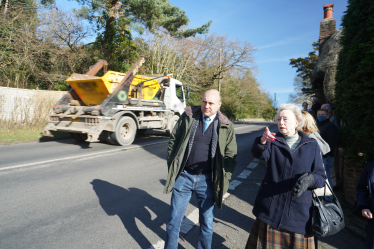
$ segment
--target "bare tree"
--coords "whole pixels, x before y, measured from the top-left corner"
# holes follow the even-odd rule
[[[67,77],[81,67],[83,62],[89,59],[91,55],[85,49],[79,48],[83,40],[89,37],[90,33],[73,13],[69,13],[53,9],[39,9],[39,16],[35,14],[37,9],[30,10],[30,6],[10,6],[7,15],[0,15],[0,21],[3,31],[0,37],[0,83],[2,86],[22,88],[30,88],[55,89],[56,85],[64,82]]]
[[[302,105],[303,102],[307,102],[311,107],[311,98],[313,97],[312,95],[308,95],[301,91],[304,86],[303,79],[300,77],[296,76],[293,83],[296,93],[291,93],[289,96],[289,102],[296,104]]]

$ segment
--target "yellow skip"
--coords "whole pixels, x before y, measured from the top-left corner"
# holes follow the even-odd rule
[[[100,77],[94,76],[90,76],[79,74],[74,73],[66,80],[78,95],[85,105],[90,106],[96,105],[100,105],[106,99],[108,94],[112,93],[127,74],[112,71],[108,71],[104,76]],[[142,94],[141,98],[149,100],[153,99],[155,95],[161,88],[157,80],[151,80],[144,83],[142,89]],[[150,79],[149,77],[137,75],[132,82],[129,91],[128,98],[137,98],[139,94],[135,91],[135,87],[140,83]]]

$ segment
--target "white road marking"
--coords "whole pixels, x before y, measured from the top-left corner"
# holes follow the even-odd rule
[[[197,208],[196,207],[187,217],[186,216],[182,222],[181,229],[180,231],[185,234],[187,234],[199,221],[199,209]]]
[[[237,186],[241,184],[241,181],[235,180],[234,180],[230,182],[228,190],[229,189],[230,190],[234,190]]]
[[[256,162],[251,162],[247,167],[247,168],[254,169],[258,166],[258,163]]]
[[[149,249],[163,249],[165,244],[166,243],[162,240],[159,241],[155,244],[150,247]]]
[[[260,159],[255,158],[254,157],[253,162],[258,162],[259,164],[260,160]]]
[[[92,156],[105,155],[109,153],[136,149],[140,148],[159,144],[167,143],[170,141],[166,141],[164,142],[160,142],[149,144],[141,145],[137,145],[130,147],[126,147],[119,149],[109,150],[98,152],[83,155],[73,156],[62,158],[37,162],[12,166],[4,167],[0,168],[0,171],[15,169],[20,168],[28,167],[32,166],[39,165],[61,161],[74,159],[78,159]]]
[[[238,174],[238,178],[246,179],[252,172],[252,171],[247,170],[243,170],[243,171],[239,176]]]

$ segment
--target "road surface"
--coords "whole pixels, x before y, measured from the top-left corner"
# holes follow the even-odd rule
[[[25,248],[141,248],[162,248],[171,195],[162,194],[167,175],[166,156],[168,138],[164,132],[148,132],[144,137],[136,139],[133,145],[120,147],[101,143],[87,143],[68,140],[0,146],[0,249]],[[229,193],[226,197],[223,210],[215,209],[213,248],[244,248],[247,239],[255,218],[251,212],[256,195],[265,170],[262,165],[254,161],[250,151],[254,138],[262,133],[267,125],[272,132],[277,130],[274,123],[235,124],[238,148],[237,167],[233,175]],[[187,207],[181,234],[180,248],[197,248],[198,229],[195,197]],[[321,240],[320,247],[325,249],[338,248],[363,248],[363,242],[345,230],[336,235]]]

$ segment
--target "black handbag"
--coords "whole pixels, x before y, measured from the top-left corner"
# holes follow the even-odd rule
[[[335,234],[341,230],[345,227],[343,211],[337,198],[328,184],[324,184],[328,186],[333,195],[333,202],[327,202],[325,198],[318,197],[313,189],[312,191],[313,197],[312,195],[313,206],[311,224],[311,235],[323,237]]]

